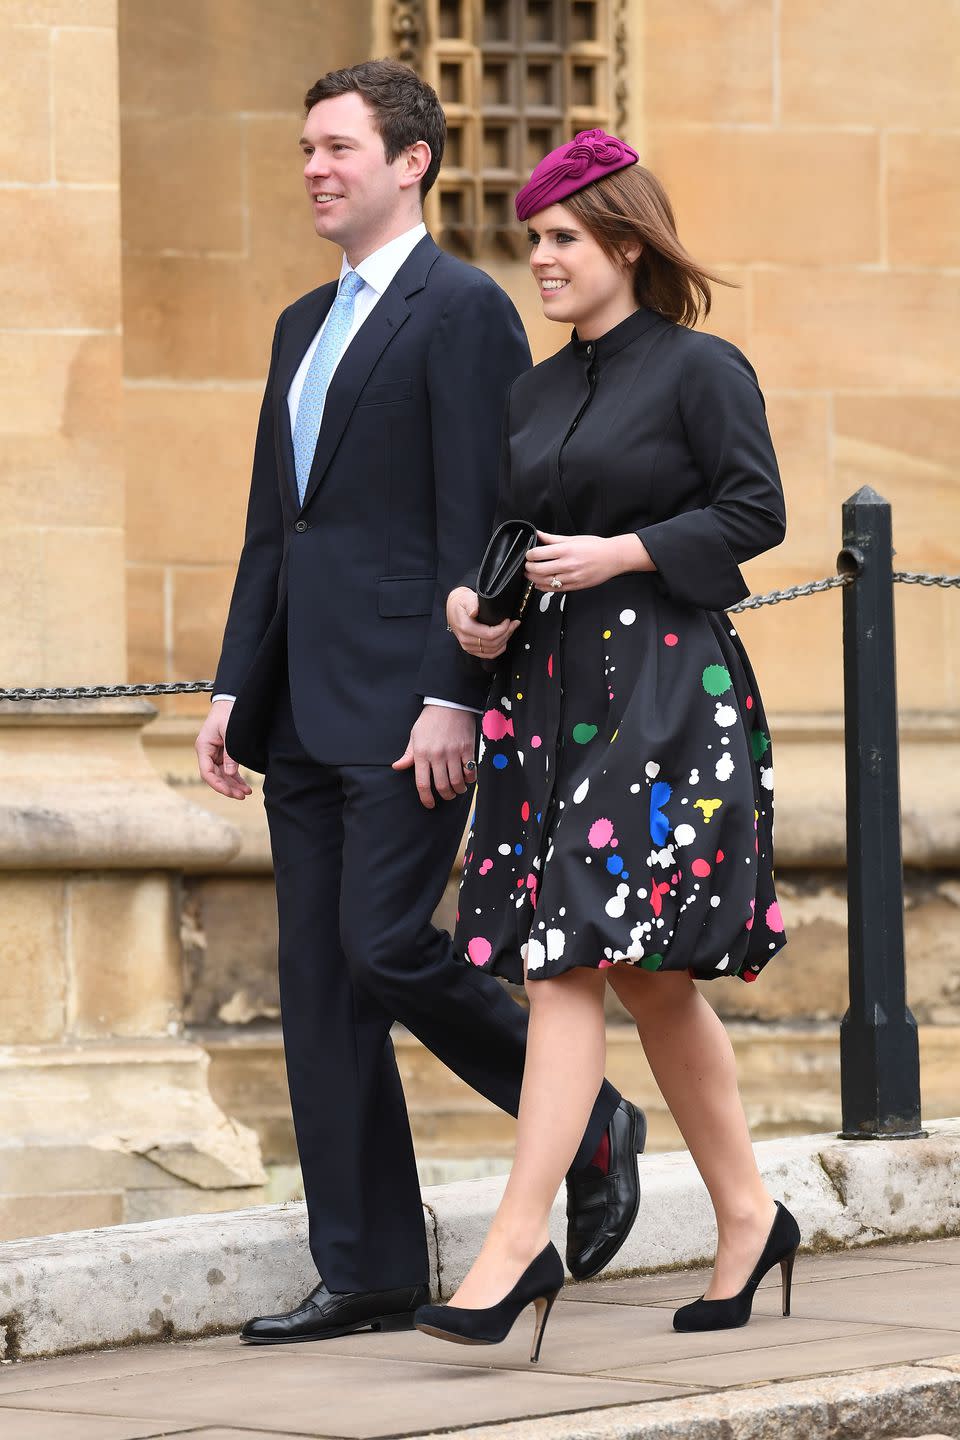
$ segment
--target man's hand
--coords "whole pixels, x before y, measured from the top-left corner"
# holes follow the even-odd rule
[[[226,751],[224,739],[228,721],[234,704],[233,700],[219,700],[212,703],[208,714],[199,732],[195,745],[201,778],[214,790],[230,798],[241,800],[253,792],[240,776],[237,762]]]
[[[652,571],[655,567],[644,545],[636,534],[603,537],[587,535],[565,536],[537,531],[541,544],[527,552],[526,576],[540,592],[571,591],[595,587],[618,575],[634,571]]]
[[[475,769],[465,770],[465,764],[473,761],[476,738],[476,717],[472,712],[434,705],[425,705],[411,731],[406,752],[391,767],[398,771],[414,768],[417,788],[421,802],[428,809],[436,808],[433,787],[442,798],[450,800],[457,794],[463,795],[476,776]]]
[[[510,638],[521,622],[517,620],[505,620],[496,626],[486,626],[477,621],[478,605],[475,592],[466,587],[458,587],[449,593],[446,608],[447,622],[461,647],[467,653],[482,660],[495,659],[505,652]]]

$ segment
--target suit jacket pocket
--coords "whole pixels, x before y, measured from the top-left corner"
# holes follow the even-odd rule
[[[381,617],[404,617],[429,615],[433,608],[436,581],[434,577],[402,577],[385,577],[378,580],[378,612]]]
[[[359,407],[371,405],[380,405],[409,399],[413,392],[413,380],[401,380],[371,385],[364,388],[357,403]]]

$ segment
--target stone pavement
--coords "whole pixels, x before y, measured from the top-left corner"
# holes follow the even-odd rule
[[[780,1316],[779,1269],[764,1282],[748,1328],[705,1336],[677,1335],[670,1324],[675,1306],[702,1293],[705,1270],[569,1285],[549,1324],[539,1368],[527,1363],[532,1314],[523,1316],[504,1345],[495,1348],[459,1348],[417,1334],[361,1335],[330,1342],[264,1348],[241,1347],[233,1335],[180,1343],[159,1343],[0,1366],[0,1435],[5,1440],[145,1440],[149,1437],[188,1436],[193,1440],[291,1440],[291,1436],[362,1440],[452,1432],[499,1440],[675,1437],[679,1440],[790,1437],[960,1435],[960,1237],[798,1258],[792,1317]]]

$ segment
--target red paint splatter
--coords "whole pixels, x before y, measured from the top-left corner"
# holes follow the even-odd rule
[[[652,883],[650,899],[651,907],[655,916],[660,917],[662,910],[662,896],[669,892],[670,886],[667,882],[662,884],[654,880]]]
[[[711,867],[708,861],[699,858],[693,860],[691,867],[692,873],[699,878],[704,878],[710,875],[711,871]]]
[[[751,710],[753,707],[753,700],[752,696],[747,696],[745,704],[747,710]]]
[[[725,857],[723,850],[717,850],[715,859],[715,863],[719,864],[722,863]]]
[[[679,638],[675,633],[670,632],[664,635],[664,642],[667,646],[672,647],[677,645]]]
[[[528,821],[530,816],[530,807],[529,802],[524,801],[521,807],[521,817],[524,822]]]
[[[751,983],[757,980],[759,972],[749,971],[742,971],[741,977],[746,983]]]
[[[553,676],[553,655],[551,654],[548,659],[547,666],[547,672],[549,677],[552,678]]]

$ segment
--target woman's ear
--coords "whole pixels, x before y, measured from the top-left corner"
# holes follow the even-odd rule
[[[643,250],[643,246],[641,242],[637,241],[626,247],[621,251],[625,267],[635,264],[639,258]]]

